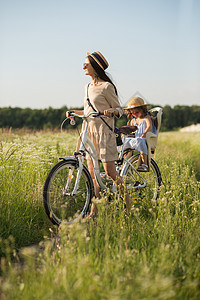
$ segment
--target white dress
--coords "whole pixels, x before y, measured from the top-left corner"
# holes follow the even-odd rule
[[[146,140],[146,138],[141,138],[141,137],[145,130],[147,126],[145,119],[142,123],[138,124],[140,125],[136,124],[134,118],[131,123],[131,125],[133,125],[137,126],[137,130],[135,132],[135,138],[129,137],[126,138],[124,142],[124,149],[128,149],[129,148],[134,149],[147,155],[148,155],[148,150]],[[155,134],[157,133],[156,128],[152,119],[152,128],[151,132]]]

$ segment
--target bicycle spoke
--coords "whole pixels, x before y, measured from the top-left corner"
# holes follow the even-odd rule
[[[152,199],[156,199],[158,195],[158,189],[159,185],[158,178],[158,174],[156,169],[152,163],[151,162],[150,171],[148,172],[143,172],[141,173],[136,171],[138,162],[139,155],[135,155],[129,159],[129,163],[127,163],[126,167],[123,174],[121,175],[125,178],[125,182],[127,186],[130,196],[134,198],[135,199],[141,200],[145,198]]]
[[[49,174],[46,181],[44,189],[44,203],[45,209],[48,215],[52,222],[58,225],[63,221],[70,223],[78,219],[87,212],[93,193],[93,185],[92,180],[90,176],[87,172],[85,166],[82,171],[79,182],[77,186],[76,192],[74,195],[73,193],[76,181],[78,170],[74,168],[70,162],[66,161],[62,161],[53,168]],[[75,160],[74,164],[77,162]]]

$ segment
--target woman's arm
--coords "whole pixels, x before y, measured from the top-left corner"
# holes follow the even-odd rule
[[[106,99],[108,102],[111,108],[104,110],[104,115],[108,116],[109,117],[117,116],[119,119],[122,116],[123,112],[122,106],[121,108],[118,98],[118,97],[115,92],[115,90],[112,84],[109,83],[106,88],[105,93]]]
[[[106,110],[104,110],[103,114],[106,116],[110,117],[117,116],[119,119],[120,114],[118,110],[114,108],[110,108]]]
[[[84,113],[84,111],[82,110],[73,110],[74,114],[75,113],[79,115],[83,115]],[[66,113],[66,117],[69,118],[69,113],[72,112],[72,111],[67,111]],[[70,118],[74,118],[72,117],[70,116]]]

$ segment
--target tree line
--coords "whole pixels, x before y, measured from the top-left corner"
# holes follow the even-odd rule
[[[6,107],[0,108],[0,128],[25,128],[37,130],[46,129],[55,129],[60,128],[61,123],[65,119],[65,115],[67,110],[79,109],[83,109],[83,107],[79,107],[69,108],[66,106],[56,109],[51,107],[44,109],[38,109],[22,108],[16,107],[14,108],[10,107]],[[195,105],[191,106],[185,106],[177,105],[173,107],[167,105],[163,107],[163,115],[162,120],[161,131],[169,131],[176,130],[180,128],[194,124],[200,123],[200,106]],[[76,118],[76,125],[73,127],[69,124],[69,121],[66,122],[64,126],[66,129],[80,127],[83,120]],[[119,127],[125,125],[127,120],[124,114],[120,119],[116,119],[116,126]]]

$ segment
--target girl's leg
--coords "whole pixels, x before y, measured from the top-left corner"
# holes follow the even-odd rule
[[[142,163],[143,164],[148,165],[148,156],[145,154],[143,153],[147,153],[147,151],[148,147],[147,149],[146,139],[144,138],[137,138],[137,142],[138,144],[136,148],[136,150],[140,151],[140,155],[138,161],[138,165],[136,166],[140,167]]]
[[[125,193],[125,197],[126,209],[128,213],[130,210],[131,205],[130,202],[130,196],[129,196],[127,188],[125,186],[125,192],[124,189],[124,183],[122,179],[116,170],[115,163],[114,161],[109,161],[111,162],[104,162],[103,164],[106,174],[116,183],[118,188],[119,188],[121,195],[124,195]]]
[[[138,160],[138,164],[137,171],[142,172],[147,172],[149,171],[148,160],[148,155],[145,154],[141,152]]]
[[[100,195],[100,187],[97,182],[95,178],[93,164],[92,160],[87,160],[87,163],[89,171],[93,180],[94,185],[95,195],[98,199]],[[97,214],[98,210],[96,205],[93,202],[91,206],[91,210],[89,216],[89,217],[93,217]],[[99,169],[100,167],[100,162],[99,164]]]
[[[140,154],[141,158],[143,164],[148,165],[148,155],[145,154],[141,152]]]
[[[137,164],[137,168],[143,163],[142,158],[142,153],[140,153]]]

